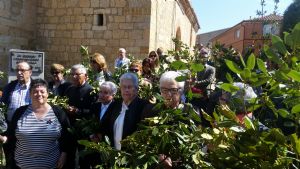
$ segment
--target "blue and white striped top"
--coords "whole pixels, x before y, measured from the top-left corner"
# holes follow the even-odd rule
[[[46,169],[55,168],[60,155],[58,138],[59,140],[61,133],[62,127],[54,113],[52,109],[49,111],[43,119],[37,119],[34,113],[33,113],[31,105],[30,105],[25,112],[17,122],[16,135],[17,143],[16,141],[15,158],[16,163],[20,168],[29,169]]]

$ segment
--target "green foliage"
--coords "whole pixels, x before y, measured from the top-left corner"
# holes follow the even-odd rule
[[[247,57],[243,57],[235,52],[233,48],[227,49],[219,45],[215,46],[212,51],[214,64],[219,72],[218,76],[223,75],[219,86],[222,90],[233,94],[240,92],[239,88],[233,85],[234,82],[241,82],[247,86],[251,86],[261,90],[256,99],[245,99],[245,92],[238,98],[232,98],[225,103],[219,104],[212,114],[202,113],[203,117],[211,123],[211,128],[201,128],[201,120],[189,104],[184,108],[180,107],[174,110],[165,109],[162,102],[156,105],[157,116],[145,119],[140,125],[136,132],[122,141],[122,150],[118,151],[110,147],[108,141],[97,143],[92,143],[85,141],[80,142],[90,150],[97,151],[101,156],[103,168],[162,168],[163,163],[158,160],[159,153],[172,159],[174,168],[273,168],[299,168],[300,164],[300,127],[300,87],[299,76],[300,66],[299,62],[300,56],[298,37],[300,26],[296,26],[291,33],[286,33],[284,41],[276,36],[271,37],[273,46],[264,46],[264,52],[267,58],[257,58],[252,54]],[[187,68],[189,72],[185,76],[179,77],[177,81],[183,81],[194,75],[203,68],[197,57],[197,52],[190,54],[183,44],[180,51],[169,51],[175,59],[166,66],[167,70],[178,70],[184,72]],[[142,97],[158,95],[158,88],[155,87],[151,94],[151,89],[141,88]],[[281,130],[288,126],[292,128],[292,132],[286,133]],[[266,67],[267,61],[277,67]],[[283,125],[279,128],[279,117],[283,121]],[[272,119],[264,118],[268,115],[272,115]],[[255,114],[255,118],[250,117],[251,113]],[[243,119],[238,118],[242,115]]]
[[[288,8],[286,10],[283,15],[282,28],[282,32],[290,32],[299,21],[300,23],[300,2],[299,0],[295,0],[292,4],[290,4]]]

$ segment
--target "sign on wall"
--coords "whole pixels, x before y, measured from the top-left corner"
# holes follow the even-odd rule
[[[9,62],[9,74],[8,72],[9,77],[8,78],[9,82],[16,79],[16,67],[19,62],[25,61],[27,62],[33,67],[32,72],[32,77],[33,79],[38,78],[44,78],[44,59],[45,55],[44,52],[36,51],[32,51],[15,49],[11,49],[10,51]]]

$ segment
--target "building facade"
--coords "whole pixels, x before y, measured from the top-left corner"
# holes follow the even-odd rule
[[[131,54],[137,58],[145,58],[150,51],[162,46],[165,50],[176,48],[171,39],[176,37],[191,47],[195,46],[196,37],[196,33],[200,27],[193,9],[188,0],[25,0],[0,0],[0,58],[4,61],[0,63],[0,70],[5,71],[7,70],[9,50],[13,48],[17,49],[34,50],[44,51],[46,53],[45,62],[46,71],[49,70],[49,65],[54,62],[62,64],[68,67],[76,63],[80,63],[83,59],[79,51],[81,45],[88,46],[90,53],[98,52],[103,54],[112,68],[113,61],[118,53],[118,48],[123,47]]]
[[[265,44],[270,42],[270,36],[268,35],[272,34],[279,35],[279,34],[282,18],[281,16],[273,15],[274,14],[257,19],[247,20],[243,21],[236,25],[230,28],[224,32],[215,37],[210,40],[213,44],[219,43],[220,44],[224,44],[225,47],[231,47],[235,48],[238,52],[243,53],[247,52],[251,47],[257,55],[259,51],[263,46]]]

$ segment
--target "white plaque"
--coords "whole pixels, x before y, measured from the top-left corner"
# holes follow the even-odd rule
[[[33,79],[37,78],[41,78],[44,79],[44,61],[45,53],[43,52],[37,51],[33,51],[14,49],[10,49],[9,64],[9,74],[8,72],[9,77],[8,78],[9,82],[16,79],[16,66],[19,62],[23,62],[24,61],[29,63],[32,67],[32,77]]]

